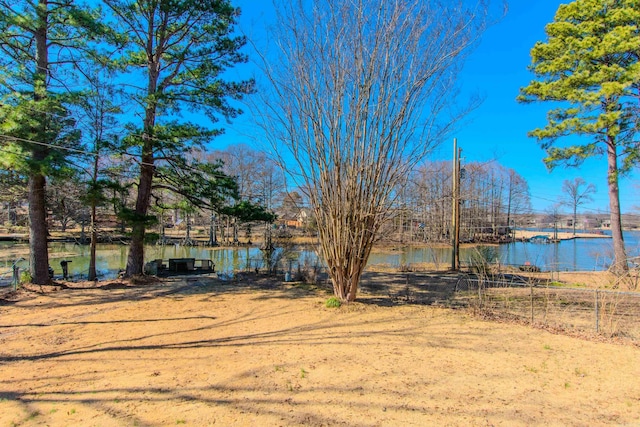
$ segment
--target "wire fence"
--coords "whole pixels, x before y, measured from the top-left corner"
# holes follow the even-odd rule
[[[470,307],[487,312],[521,320],[533,324],[540,324],[556,329],[581,333],[596,333],[609,337],[615,337],[640,342],[640,292],[605,289],[577,288],[531,282],[504,280],[495,281],[469,276],[461,276],[456,283],[456,299],[465,299]]]
[[[576,333],[599,334],[640,343],[640,292],[636,292],[638,279],[627,284],[623,282],[617,284],[618,289],[601,289],[561,286],[550,280],[529,278],[518,275],[504,275],[497,278],[480,274],[430,273],[409,272],[392,274],[373,272],[368,272],[363,276],[362,290],[366,293],[400,303],[431,304],[454,307],[466,307],[485,313],[490,313],[528,323]],[[327,270],[314,259],[293,259],[282,255],[268,259],[263,257],[247,258],[243,266],[235,271],[267,272],[281,277],[285,281],[304,281],[319,284],[329,284]],[[0,272],[0,293],[17,287],[19,278],[8,268]]]
[[[283,277],[285,281],[302,281],[316,283],[327,280],[327,273],[326,269],[317,259],[307,258],[300,258],[275,257],[271,259],[263,257],[255,257],[247,259],[245,271],[250,272],[263,273],[267,273]]]

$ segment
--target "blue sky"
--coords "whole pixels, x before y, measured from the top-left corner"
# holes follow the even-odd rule
[[[569,1],[547,0],[528,1],[522,0],[512,0],[507,15],[484,34],[479,45],[468,59],[460,79],[463,93],[480,93],[484,98],[483,104],[469,116],[462,127],[452,137],[458,138],[458,144],[463,150],[463,160],[468,162],[497,160],[503,166],[514,169],[529,182],[533,211],[543,212],[556,203],[562,195],[561,187],[564,180],[580,177],[595,185],[598,191],[593,197],[593,201],[582,206],[580,210],[587,212],[608,212],[608,200],[606,184],[606,161],[603,157],[590,160],[578,169],[570,169],[559,167],[552,171],[548,171],[542,160],[545,154],[535,140],[527,137],[527,132],[545,124],[546,111],[553,106],[542,103],[527,105],[517,103],[515,99],[521,87],[525,86],[534,78],[527,68],[530,63],[530,50],[537,41],[545,41],[544,26],[551,21],[559,5]],[[264,27],[271,21],[273,16],[271,1],[235,0],[234,4],[244,11],[240,21],[240,29],[251,38],[264,39]],[[622,212],[633,212],[640,202],[636,195],[638,182],[634,175],[620,180]],[[228,126],[227,135],[220,143],[249,142],[246,135],[254,134],[248,117]],[[434,154],[434,159],[452,159],[452,140],[443,144]]]
[[[527,1],[513,0],[509,6],[509,11],[504,19],[485,33],[480,45],[467,62],[462,79],[463,86],[469,90],[475,89],[486,97],[482,106],[471,115],[472,122],[457,133],[458,143],[463,149],[463,155],[471,161],[481,161],[496,158],[502,165],[514,169],[529,182],[534,210],[541,211],[554,204],[562,194],[561,187],[564,180],[580,177],[596,185],[598,191],[593,197],[593,202],[584,205],[583,209],[608,211],[608,202],[606,174],[606,159],[599,158],[588,161],[577,170],[559,167],[550,172],[542,162],[545,154],[534,139],[527,137],[527,132],[546,124],[546,112],[553,106],[545,102],[529,105],[519,104],[515,100],[520,88],[526,85],[534,78],[527,68],[531,61],[529,53],[535,42],[547,40],[543,29],[547,23],[551,22],[559,5],[569,1]],[[634,176],[621,180],[621,204],[623,212],[633,211],[640,203],[637,196],[636,181]]]

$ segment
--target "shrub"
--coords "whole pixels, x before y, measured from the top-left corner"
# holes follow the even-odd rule
[[[480,246],[475,248],[469,257],[469,265],[474,272],[482,276],[488,275],[492,273],[492,263],[499,258],[498,250],[496,247],[488,246]]]
[[[341,302],[338,298],[334,297],[331,297],[325,302],[325,306],[328,308],[337,308],[341,306]]]
[[[20,273],[20,284],[29,283],[33,282],[32,281],[32,277],[30,273],[30,272],[25,270]]]

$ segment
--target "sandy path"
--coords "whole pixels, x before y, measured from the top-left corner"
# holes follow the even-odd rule
[[[272,289],[245,286],[231,286],[197,279],[189,283],[177,282],[123,289],[66,291],[36,296],[0,307],[0,425],[164,426],[168,425],[273,426],[356,426],[493,425],[516,426],[549,425],[602,426],[640,423],[640,349],[636,347],[584,341],[522,326],[479,321],[459,311],[422,306],[383,306],[363,295],[362,302],[338,309],[324,308],[326,293],[276,285]]]

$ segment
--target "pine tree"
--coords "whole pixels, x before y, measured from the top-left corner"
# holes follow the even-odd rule
[[[560,6],[553,22],[546,26],[547,42],[537,42],[531,51],[532,61],[531,69],[537,79],[521,90],[518,100],[523,102],[550,101],[558,102],[558,107],[548,111],[546,126],[531,131],[530,136],[537,138],[547,155],[544,161],[551,170],[558,165],[579,166],[587,158],[603,155],[607,158],[607,179],[615,260],[612,266],[614,271],[621,272],[628,270],[622,230],[618,183],[620,177],[638,163],[639,157],[637,135],[639,123],[638,100],[640,93],[640,31],[638,25],[640,21],[640,0],[577,0],[572,3]],[[561,146],[559,139],[572,135],[580,136],[582,143]]]
[[[184,110],[201,113],[214,123],[222,117],[230,120],[242,112],[230,104],[229,99],[239,99],[253,91],[254,81],[227,82],[221,77],[228,68],[247,60],[240,50],[245,43],[245,38],[233,36],[235,20],[240,12],[226,0],[104,0],[114,19],[113,26],[122,36],[123,55],[116,62],[127,70],[131,98],[139,107],[138,116],[142,118],[142,123],[134,126],[130,135],[125,140],[128,152],[136,154],[140,170],[135,209],[126,213],[132,228],[132,237],[126,271],[127,276],[142,274],[144,258],[144,239],[146,227],[155,221],[155,217],[148,214],[157,162],[180,169],[186,154],[194,145],[202,145],[221,133],[221,129],[216,129],[174,119]]]
[[[78,58],[88,53],[87,42],[95,38],[101,31],[92,9],[71,0],[50,1],[46,0],[20,2],[0,0],[0,92],[2,99],[0,110],[0,133],[5,147],[13,161],[8,166],[28,177],[28,193],[30,228],[30,270],[33,283],[44,284],[49,283],[47,238],[48,234],[45,190],[47,177],[66,165],[64,160],[68,151],[58,149],[76,143],[78,136],[65,101],[74,85],[75,72],[81,65]]]

